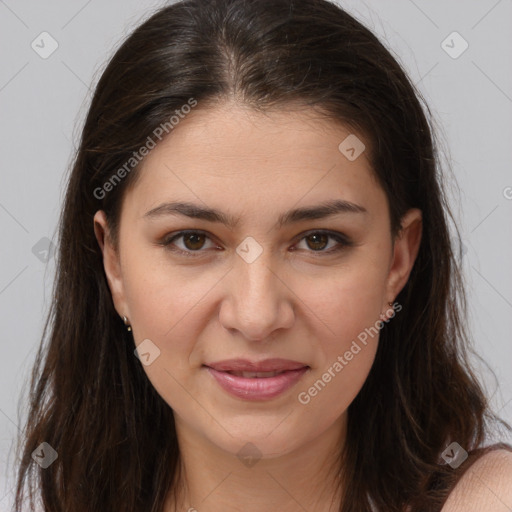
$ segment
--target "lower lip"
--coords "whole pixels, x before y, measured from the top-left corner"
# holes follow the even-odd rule
[[[230,374],[226,372],[216,370],[210,367],[206,367],[222,388],[232,395],[236,397],[248,400],[267,400],[275,397],[283,393],[295,384],[304,374],[308,370],[308,366],[300,369],[287,371],[273,377],[261,378],[246,378]]]

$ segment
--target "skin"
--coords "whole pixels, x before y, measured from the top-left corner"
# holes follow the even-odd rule
[[[467,470],[448,498],[441,512],[477,512],[481,511],[498,512],[510,512],[512,508],[512,452],[502,449],[490,452],[479,459],[471,466]]]
[[[307,111],[281,111],[263,115],[233,103],[202,110],[200,104],[144,159],[140,179],[125,195],[121,212],[119,252],[111,246],[104,211],[98,211],[94,217],[94,229],[103,254],[104,266],[117,313],[129,319],[136,345],[149,338],[161,354],[144,369],[153,386],[173,410],[184,472],[180,510],[195,509],[199,512],[280,510],[284,512],[336,510],[343,497],[334,492],[336,455],[344,442],[348,407],[362,387],[374,361],[379,334],[369,338],[367,344],[306,404],[299,403],[298,394],[309,389],[350,347],[359,334],[393,311],[389,306],[406,283],[415,260],[421,237],[421,211],[412,208],[403,218],[401,235],[392,240],[386,196],[374,177],[365,152],[351,162],[337,148],[352,130]],[[278,357],[301,362],[311,368],[297,384],[283,394],[267,401],[251,402],[228,395],[203,367],[204,363],[237,357],[255,360]],[[148,219],[143,215],[163,202],[180,200],[214,208],[240,219],[233,230],[219,223],[171,215]],[[330,199],[343,199],[365,207],[366,213],[344,213],[316,220],[304,220],[278,228],[278,215],[294,208],[312,206]],[[180,256],[157,243],[165,237],[189,228],[205,231],[208,237],[191,240],[184,237],[175,240],[173,246],[201,254],[197,257]],[[354,243],[330,255],[325,252],[339,243],[333,238],[311,240],[306,237],[319,230],[330,230],[347,235]],[[235,250],[250,235],[263,249],[259,257],[249,264]],[[249,467],[236,455],[248,442],[258,448],[256,463]],[[169,495],[166,512],[174,511]]]

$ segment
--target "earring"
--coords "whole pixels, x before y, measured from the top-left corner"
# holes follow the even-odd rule
[[[389,317],[386,311],[385,313],[381,313],[380,318],[383,319],[387,319],[386,322],[389,320]],[[392,302],[388,302],[388,305],[391,307],[393,307],[393,303]]]
[[[132,330],[128,320],[126,316],[123,316],[123,321],[126,326],[127,326],[127,330],[130,332]]]

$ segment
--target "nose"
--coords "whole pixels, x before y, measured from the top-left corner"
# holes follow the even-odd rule
[[[230,331],[237,331],[246,339],[252,341],[267,341],[279,329],[291,328],[294,321],[294,295],[286,281],[286,276],[271,268],[271,256],[269,251],[265,251],[254,261],[249,263],[237,256],[232,270],[229,274],[227,283],[226,296],[221,305],[219,316],[221,324]]]

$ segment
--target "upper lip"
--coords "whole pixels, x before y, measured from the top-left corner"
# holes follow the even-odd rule
[[[225,360],[206,364],[204,365],[219,371],[237,371],[260,372],[287,371],[300,369],[308,366],[304,364],[296,361],[276,358],[259,361],[252,361],[244,359],[235,359]]]

